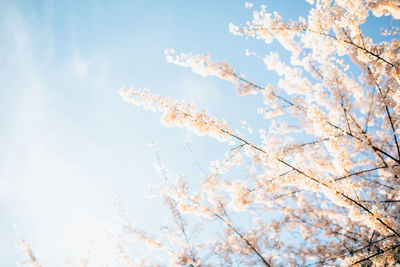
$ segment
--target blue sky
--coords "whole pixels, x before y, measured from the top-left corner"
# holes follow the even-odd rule
[[[257,99],[253,97],[238,98],[232,85],[216,79],[199,77],[184,69],[165,62],[164,49],[173,48],[179,52],[203,53],[208,51],[215,60],[226,59],[251,79],[264,83],[276,80],[258,59],[244,56],[246,47],[263,55],[268,51],[262,42],[242,39],[229,33],[228,23],[242,24],[251,19],[252,11],[244,8],[244,1],[36,1],[1,1],[0,13],[0,157],[0,266],[13,266],[24,258],[15,245],[17,238],[13,226],[17,225],[22,237],[30,242],[41,263],[46,266],[57,266],[70,257],[77,263],[83,257],[92,239],[94,253],[103,250],[102,258],[96,257],[101,263],[112,262],[112,255],[103,252],[113,246],[103,233],[103,229],[113,230],[112,221],[119,217],[111,199],[117,194],[131,221],[150,229],[157,229],[169,215],[161,200],[142,198],[146,185],[162,183],[152,167],[155,160],[154,151],[146,146],[154,140],[158,140],[161,159],[173,173],[187,173],[190,179],[197,179],[199,174],[185,150],[185,141],[191,141],[198,151],[200,163],[206,168],[209,161],[223,155],[225,146],[207,137],[196,137],[182,129],[164,129],[159,122],[160,114],[149,112],[123,102],[118,93],[121,86],[147,87],[153,92],[197,103],[197,107],[209,109],[211,114],[227,119],[232,126],[239,127],[240,120],[258,123],[255,118]],[[254,1],[255,9],[264,4],[285,14],[297,17],[311,7],[305,2],[296,0],[276,1]]]

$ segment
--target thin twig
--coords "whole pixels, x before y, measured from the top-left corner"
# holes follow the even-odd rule
[[[234,227],[233,227],[231,223],[218,214],[213,212],[210,213],[222,221],[242,239],[249,247],[260,259],[266,266],[271,267],[271,266],[261,254],[257,250],[254,246],[255,245],[251,244],[249,240],[245,237]]]

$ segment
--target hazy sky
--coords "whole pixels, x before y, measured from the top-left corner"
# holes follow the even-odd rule
[[[165,61],[164,50],[171,47],[179,52],[210,53],[213,59],[225,59],[251,79],[264,83],[276,80],[266,69],[261,60],[254,57],[246,57],[244,52],[247,47],[263,56],[268,50],[261,41],[248,40],[229,34],[228,23],[242,24],[251,19],[252,11],[244,7],[244,1],[177,1],[128,0],[124,1],[46,1],[32,0],[10,1],[0,0],[0,195],[0,266],[14,266],[17,261],[22,261],[24,254],[14,246],[18,239],[23,238],[30,242],[43,266],[58,266],[70,257],[76,264],[84,256],[88,248],[92,248],[93,259],[114,264],[111,254],[116,245],[104,233],[104,229],[112,233],[116,225],[111,221],[118,221],[118,213],[112,202],[114,196],[118,196],[131,222],[149,229],[157,229],[169,215],[161,200],[142,198],[147,185],[163,184],[152,167],[155,160],[154,151],[146,146],[154,140],[158,140],[161,159],[173,174],[186,173],[190,179],[197,179],[199,173],[185,150],[185,141],[192,142],[198,153],[200,163],[206,168],[209,161],[221,157],[225,145],[207,137],[196,137],[181,129],[164,129],[159,122],[160,114],[150,112],[123,102],[117,91],[123,86],[147,87],[155,93],[195,102],[198,107],[209,109],[211,114],[224,118],[235,127],[239,127],[241,119],[255,122],[256,107],[257,99],[251,97],[237,98],[232,84],[212,78],[205,79]],[[311,6],[304,1],[294,0],[280,1],[253,1],[256,9],[262,4],[289,16],[303,15]],[[17,238],[14,224],[18,227],[21,237]],[[268,49],[277,49],[273,44]]]

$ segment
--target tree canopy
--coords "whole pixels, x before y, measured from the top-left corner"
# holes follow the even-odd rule
[[[245,265],[288,266],[336,265],[393,266],[400,262],[399,196],[400,152],[398,136],[400,107],[400,65],[398,30],[390,25],[382,31],[383,41],[376,42],[363,31],[363,24],[373,17],[390,16],[395,20],[400,18],[399,2],[389,0],[336,0],[311,0],[312,7],[307,17],[285,21],[277,12],[270,12],[265,5],[254,12],[252,20],[240,25],[230,24],[230,33],[247,38],[255,38],[267,44],[277,42],[291,54],[281,59],[279,54],[272,52],[262,56],[250,51],[246,52],[263,60],[267,68],[280,76],[277,84],[259,84],[246,78],[239,68],[224,61],[212,61],[208,54],[184,54],[168,48],[165,53],[167,61],[185,67],[202,76],[216,76],[233,84],[241,97],[252,94],[262,98],[264,105],[257,109],[257,114],[270,122],[268,128],[252,125],[258,135],[257,140],[248,139],[240,130],[231,128],[226,120],[212,117],[207,110],[198,110],[195,105],[153,94],[147,89],[122,88],[121,94],[125,100],[148,110],[162,112],[161,123],[167,127],[182,127],[199,135],[207,135],[226,143],[227,151],[225,157],[211,163],[207,171],[201,173],[196,190],[192,190],[184,179],[172,180],[164,168],[159,168],[159,174],[166,180],[162,195],[173,216],[175,225],[156,238],[151,238],[139,229],[126,228],[159,253],[162,260],[157,263],[157,257],[142,260],[140,264],[183,266]],[[192,237],[200,225],[193,226],[187,218],[193,215],[201,221],[200,228],[205,228],[217,220],[223,227],[223,231],[207,239]],[[253,217],[252,223],[244,229],[236,226],[231,214]],[[235,179],[229,179],[233,168],[241,168],[247,174]],[[246,3],[246,7],[252,8],[252,3]]]

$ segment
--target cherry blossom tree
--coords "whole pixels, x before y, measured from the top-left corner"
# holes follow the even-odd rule
[[[364,32],[363,25],[369,19],[390,16],[392,20],[400,19],[400,3],[396,0],[315,0],[307,0],[312,6],[307,17],[286,21],[276,12],[270,12],[265,5],[254,12],[252,20],[242,25],[230,25],[230,33],[247,38],[255,38],[268,44],[276,41],[291,54],[288,60],[281,59],[279,54],[272,52],[264,56],[247,51],[263,60],[267,68],[279,76],[277,84],[260,84],[249,80],[238,69],[223,61],[212,61],[210,56],[179,53],[172,49],[165,51],[167,61],[185,67],[202,76],[215,76],[233,84],[239,96],[253,94],[263,99],[263,105],[257,109],[258,115],[269,121],[269,128],[257,128],[258,138],[251,141],[240,131],[229,126],[227,121],[213,117],[205,110],[198,110],[195,105],[153,94],[147,89],[124,88],[119,92],[125,100],[149,110],[161,113],[161,123],[167,127],[182,127],[199,135],[207,135],[225,143],[227,150],[225,157],[211,163],[207,172],[202,172],[196,190],[192,189],[184,178],[172,179],[160,161],[157,167],[165,185],[162,190],[162,195],[174,218],[174,226],[166,229],[157,237],[148,236],[143,230],[126,225],[125,229],[151,248],[153,257],[140,260],[139,265],[160,266],[228,266],[236,264],[248,266],[393,266],[400,263],[400,198],[399,194],[400,174],[399,122],[400,118],[400,42],[397,38],[397,29],[389,26],[382,31],[384,41],[376,42]],[[201,239],[202,231],[216,223],[222,224],[224,231]],[[252,216],[252,223],[247,227],[240,227],[232,220],[233,215]],[[235,180],[227,179],[233,168],[241,168],[250,174]],[[130,264],[134,264],[124,252],[121,245],[121,252]],[[246,2],[246,7],[251,8],[252,4]]]

